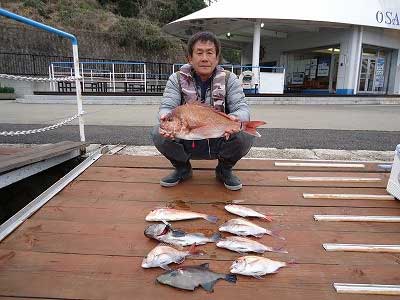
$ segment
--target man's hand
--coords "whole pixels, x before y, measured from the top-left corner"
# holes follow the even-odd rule
[[[171,133],[169,133],[160,127],[159,130],[159,134],[165,138],[167,138],[173,140],[175,139],[175,136]],[[168,114],[164,114],[166,115],[160,116],[160,121],[164,121],[167,117]]]
[[[224,136],[227,141],[232,133],[233,134],[236,133],[240,131],[240,129],[229,129],[225,131]],[[233,115],[228,115],[229,118],[234,121],[239,122],[240,122],[240,120],[237,116]]]

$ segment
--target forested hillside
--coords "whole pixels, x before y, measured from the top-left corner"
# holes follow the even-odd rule
[[[202,8],[206,6],[203,0],[58,0],[54,1],[46,0],[23,0],[21,1],[0,1],[0,7],[55,27],[59,28],[77,35],[80,46],[80,52],[86,56],[90,55],[113,59],[150,60],[172,61],[183,57],[183,43],[179,40],[162,32],[161,29],[163,25]],[[36,54],[40,52],[45,52],[50,55],[60,55],[60,46],[48,45],[56,42],[44,42],[42,34],[30,34],[28,39],[15,34],[18,30],[16,23],[2,18],[0,24],[3,28],[0,37],[0,51],[12,51]],[[13,34],[8,39],[7,34]]]

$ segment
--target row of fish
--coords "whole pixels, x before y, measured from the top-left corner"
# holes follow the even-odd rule
[[[230,268],[230,274],[222,274],[211,271],[208,264],[197,266],[181,267],[175,270],[170,269],[169,264],[174,263],[180,264],[189,256],[197,256],[205,253],[196,249],[196,245],[202,245],[208,243],[216,243],[216,246],[240,253],[253,252],[257,253],[272,252],[287,253],[287,251],[266,246],[256,241],[243,237],[248,236],[260,237],[266,234],[284,239],[271,231],[242,218],[231,219],[219,227],[219,231],[232,233],[240,236],[231,236],[224,238],[218,232],[209,237],[201,233],[187,233],[180,229],[175,229],[167,222],[172,221],[195,219],[201,218],[213,223],[217,222],[217,217],[199,213],[168,208],[158,208],[150,212],[146,217],[146,221],[159,221],[164,222],[150,225],[145,229],[144,235],[164,243],[152,249],[142,262],[142,268],[160,267],[168,271],[157,278],[158,282],[183,289],[194,290],[197,286],[201,286],[208,291],[212,291],[216,281],[222,279],[232,282],[237,282],[234,273],[259,278],[264,275],[277,272],[279,268],[286,266],[286,262],[275,261],[261,256],[243,256],[234,261]],[[231,204],[225,206],[225,210],[242,217],[255,217],[267,221],[272,221],[271,217],[244,206]],[[186,251],[173,248],[165,244],[181,247],[191,245],[190,249]]]

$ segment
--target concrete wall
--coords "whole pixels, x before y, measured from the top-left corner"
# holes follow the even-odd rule
[[[34,90],[35,91],[50,91],[49,83],[47,82],[38,82],[24,81],[16,80],[4,79],[0,79],[0,82],[1,86],[13,87],[15,89],[16,97],[18,98],[22,98],[26,96],[27,95],[33,95]]]

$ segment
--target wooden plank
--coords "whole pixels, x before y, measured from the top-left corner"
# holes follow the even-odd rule
[[[341,182],[339,183],[346,182],[357,183],[374,182],[378,182],[382,181],[382,178],[376,177],[340,177],[338,176],[334,177],[330,177],[324,176],[326,177],[308,176],[289,176],[286,178],[290,181],[299,182],[324,182],[322,183],[329,182]]]
[[[203,299],[211,297],[215,299],[236,299],[239,294],[241,299],[264,299],[266,295],[273,299],[292,299],[330,300],[337,297],[331,282],[379,281],[383,284],[392,285],[396,284],[393,274],[396,274],[396,266],[347,266],[308,264],[295,264],[261,280],[249,277],[239,276],[236,284],[231,284],[224,281],[218,281],[213,294],[209,294],[200,288],[194,292],[182,291],[159,284],[154,283],[156,277],[165,271],[158,268],[150,269],[144,269],[140,267],[141,258],[115,256],[87,255],[52,253],[43,253],[12,251],[0,251],[0,257],[4,257],[0,274],[0,293],[15,297],[26,295],[31,297],[75,299],[132,299],[132,294],[137,299]],[[210,261],[210,268],[216,272],[227,273],[232,261]],[[340,299],[351,300],[360,299],[353,295],[342,295]],[[194,265],[204,261],[188,260],[183,264]],[[372,296],[366,296],[362,298],[368,300],[377,299]]]
[[[400,217],[398,216],[371,216],[349,215],[314,215],[314,219],[317,221],[338,222],[374,222],[395,223],[399,223],[400,221]]]
[[[30,164],[63,154],[80,147],[86,143],[65,141],[52,145],[48,145],[38,148],[33,148],[29,150],[10,156],[4,157],[0,157],[0,173],[8,171]]]
[[[365,168],[365,164],[348,163],[333,163],[313,162],[314,163],[308,162],[275,162],[274,165],[278,167],[296,167],[294,168],[301,167],[320,168],[360,168],[364,169]]]
[[[344,244],[328,243],[324,243],[323,246],[326,251],[334,251],[338,252],[342,251],[349,252],[362,252],[383,253],[400,253],[400,245],[387,245],[365,244]]]
[[[335,290],[339,293],[364,294],[385,295],[400,295],[400,285],[389,285],[367,284],[359,284],[339,283],[334,283]]]
[[[218,183],[204,187],[204,185],[194,185],[187,182],[182,183],[175,187],[171,188],[163,188],[157,183],[144,183],[83,181],[75,181],[61,192],[66,202],[67,198],[80,199],[86,199],[95,201],[100,199],[104,199],[112,201],[116,200],[137,201],[150,201],[177,202],[181,201],[201,203],[226,203],[237,199],[245,201],[242,204],[301,206],[323,206],[360,207],[389,207],[398,208],[400,204],[396,201],[374,200],[354,200],[350,201],[336,200],[329,200],[317,201],[313,199],[304,199],[301,195],[305,192],[309,192],[313,191],[330,193],[345,192],[358,192],[361,194],[371,193],[376,194],[387,194],[385,188],[361,188],[309,187],[286,187],[260,186],[244,186],[242,190],[235,192],[227,191],[225,187]]]
[[[352,200],[395,200],[394,196],[388,195],[380,195],[358,194],[321,194],[307,193],[303,193],[303,197],[306,199],[331,199]]]
[[[386,187],[389,174],[364,173],[362,177],[366,178],[361,182],[353,182],[350,180],[340,182],[334,181],[317,182],[313,181],[307,181],[293,182],[286,180],[292,172],[270,171],[238,171],[237,174],[241,179],[244,186],[250,186],[254,185],[259,186],[324,186],[347,187]],[[170,173],[170,170],[162,169],[158,170],[152,169],[111,168],[108,167],[92,167],[80,176],[78,180],[82,180],[124,182],[153,183],[159,183],[160,179]],[[187,184],[196,185],[221,185],[215,178],[214,170],[196,170],[192,178],[186,181]],[[303,172],[304,177],[318,177],[327,173],[319,172]],[[330,172],[331,177],[338,176],[347,177],[351,177],[354,173],[346,172],[341,173],[335,172]]]
[[[42,220],[38,221],[28,220],[15,233],[0,244],[0,249],[24,251],[66,253],[77,253],[89,255],[113,255],[142,257],[146,255],[150,249],[156,246],[159,242],[145,238],[143,231],[149,223],[133,221],[127,224],[115,223],[106,224],[90,220],[86,223],[69,221],[48,221]],[[340,241],[344,243],[365,243],[372,242],[382,244],[400,243],[400,233],[393,233],[351,232],[313,231],[292,229],[279,231],[280,235],[286,238],[285,242],[269,236],[265,236],[257,240],[271,247],[284,247],[289,254],[273,253],[267,253],[266,256],[275,259],[282,259],[293,260],[299,263],[309,263],[351,265],[357,264],[370,265],[398,265],[398,259],[391,254],[365,253],[348,252],[344,253],[327,252],[320,246],[324,243]],[[216,259],[221,260],[234,260],[239,254],[223,249],[217,248],[215,244],[211,243],[200,247],[207,253],[199,259],[204,260]],[[204,221],[179,222],[179,228],[189,232],[201,232],[209,236],[218,230],[217,226],[208,224]]]
[[[139,156],[119,155],[112,158],[105,156],[95,163],[95,166],[110,167],[143,168],[172,168],[170,162],[162,156]],[[289,170],[294,172],[305,171],[338,171],[337,168],[328,168],[324,167],[320,168],[311,167],[302,167],[295,170],[291,167],[286,167],[282,166],[278,167],[273,164],[278,161],[274,159],[242,159],[235,165],[235,169],[240,170],[272,170],[276,171],[283,170]],[[217,164],[217,160],[191,160],[192,166],[196,169],[214,169]],[[382,163],[361,162],[365,165],[365,169],[355,169],[354,172],[377,172],[381,173],[385,171],[378,165]],[[325,162],[336,163],[340,163],[337,161],[309,160],[279,160],[279,162],[294,162],[292,161],[308,163],[321,163]],[[341,163],[361,163],[359,162],[345,162],[341,161]]]

